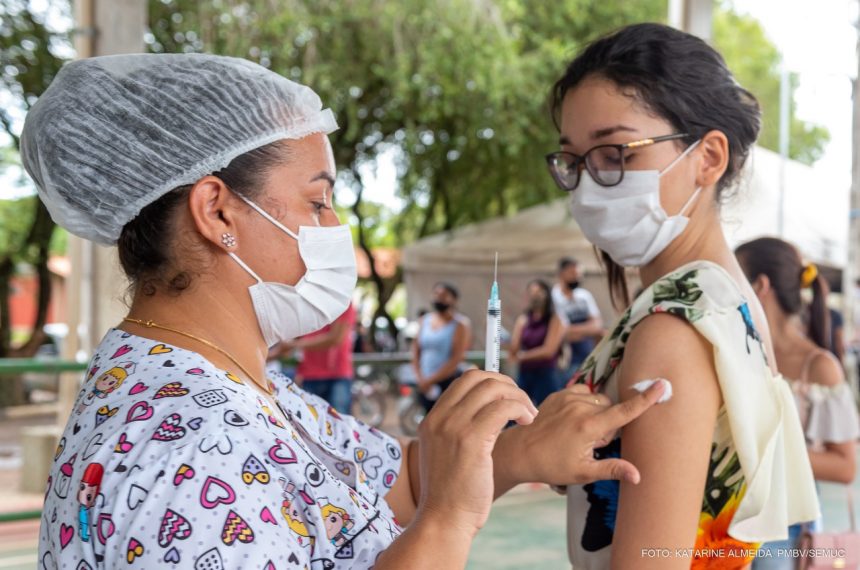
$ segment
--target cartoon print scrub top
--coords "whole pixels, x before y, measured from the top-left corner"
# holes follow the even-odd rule
[[[384,497],[400,473],[401,448],[395,439],[335,410],[320,398],[307,394],[283,376],[273,377],[279,401],[290,423],[283,425],[257,391],[195,353],[113,329],[102,340],[90,364],[87,377],[58,446],[47,486],[40,531],[39,564],[44,569],[161,568],[271,570],[304,569],[367,569],[402,531]]]
[[[720,265],[697,260],[660,279],[640,295],[574,376],[572,382],[580,382],[618,402],[618,371],[624,357],[625,346],[634,327],[651,314],[668,313],[688,321],[713,347],[717,376],[724,402],[716,421],[695,546],[687,555],[693,568],[744,568],[753,558],[760,542],[785,538],[787,528],[794,523],[814,520],[818,515],[818,503],[801,427],[788,383],[769,369],[765,348],[752,319],[747,302],[734,280]],[[620,486],[619,481],[598,481],[584,486],[568,486],[568,546],[571,563],[576,570],[609,568]],[[598,458],[621,457],[623,435],[595,452]],[[666,500],[672,500],[671,489],[666,487]]]

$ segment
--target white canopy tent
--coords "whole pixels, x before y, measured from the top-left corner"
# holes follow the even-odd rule
[[[605,281],[593,250],[570,215],[565,197],[550,203],[529,208],[509,217],[493,219],[422,239],[405,248],[402,261],[410,318],[420,309],[429,307],[432,285],[438,281],[451,281],[461,292],[460,310],[472,320],[477,348],[483,343],[486,303],[492,281],[494,253],[499,251],[499,280],[503,309],[503,325],[510,329],[517,314],[523,309],[526,283],[537,277],[553,281],[559,257],[569,256],[580,260],[585,270],[584,286],[594,294],[606,321],[615,318]],[[819,264],[839,269],[847,262],[848,188],[831,188],[815,169],[793,161],[787,161],[785,173],[785,239],[797,244],[805,256]],[[731,246],[765,235],[778,235],[781,161],[779,154],[756,147],[742,176],[736,196],[730,198],[723,208],[724,227]]]

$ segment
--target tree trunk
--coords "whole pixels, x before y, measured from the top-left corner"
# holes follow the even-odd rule
[[[371,279],[376,288],[378,305],[370,329],[372,343],[375,350],[379,349],[376,340],[376,321],[380,316],[386,320],[388,330],[395,342],[398,337],[398,332],[391,317],[386,308],[386,304],[390,299],[397,282],[392,286],[387,286],[386,281],[378,272],[375,264],[375,260],[364,229],[361,208],[361,203],[364,187],[361,176],[356,167],[352,167],[352,174],[358,185],[355,201],[351,208],[358,221],[357,229],[359,245],[369,260]]]
[[[11,292],[11,281],[15,273],[15,263],[10,256],[0,261],[0,357],[17,357],[21,358],[32,357],[45,340],[44,326],[46,322],[52,292],[50,272],[48,266],[50,242],[55,225],[43,203],[37,199],[35,215],[22,249],[36,248],[37,254],[34,265],[37,277],[37,309],[31,334],[26,342],[17,348],[12,346],[10,304]],[[13,377],[0,377],[0,407],[24,404],[27,398],[23,379],[20,375]]]
[[[10,312],[11,280],[14,273],[14,262],[9,258],[5,258],[0,263],[0,340],[0,358],[10,356],[11,340],[11,319]],[[0,409],[10,406],[24,404],[26,399],[22,377],[17,376],[0,376]]]
[[[11,280],[14,274],[14,263],[10,257],[0,260],[0,358],[9,357],[12,342],[11,333],[11,317],[10,312],[11,284]]]
[[[48,267],[50,242],[54,231],[55,225],[47,209],[39,199],[36,203],[36,213],[27,238],[27,243],[37,248],[37,255],[34,265],[38,281],[37,304],[37,310],[32,330],[29,338],[23,345],[12,351],[13,355],[19,357],[32,357],[47,338],[44,331],[52,292],[50,271]]]

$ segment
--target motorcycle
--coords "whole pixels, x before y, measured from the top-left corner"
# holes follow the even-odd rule
[[[355,378],[352,383],[351,387],[353,403],[351,413],[354,417],[371,426],[377,428],[381,426],[385,418],[386,410],[386,395],[392,380],[384,373],[375,373],[371,365],[365,364],[355,368]]]

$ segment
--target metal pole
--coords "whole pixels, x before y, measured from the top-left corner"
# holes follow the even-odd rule
[[[669,25],[697,36],[710,43],[712,38],[713,0],[669,0],[668,9],[668,19]]]
[[[843,310],[845,317],[845,330],[846,338],[850,339],[852,345],[857,346],[858,334],[855,325],[857,321],[856,281],[860,273],[860,14],[855,25],[858,34],[856,47],[858,67],[853,82],[852,158],[852,182],[850,196],[850,211],[848,245],[848,262],[843,273]],[[854,380],[855,390],[857,380],[855,376]]]
[[[785,237],[785,208],[786,186],[786,168],[789,157],[790,139],[790,110],[791,96],[790,76],[786,64],[782,61],[780,76],[780,102],[779,125],[779,149],[780,155],[778,215],[778,233],[780,237]]]

